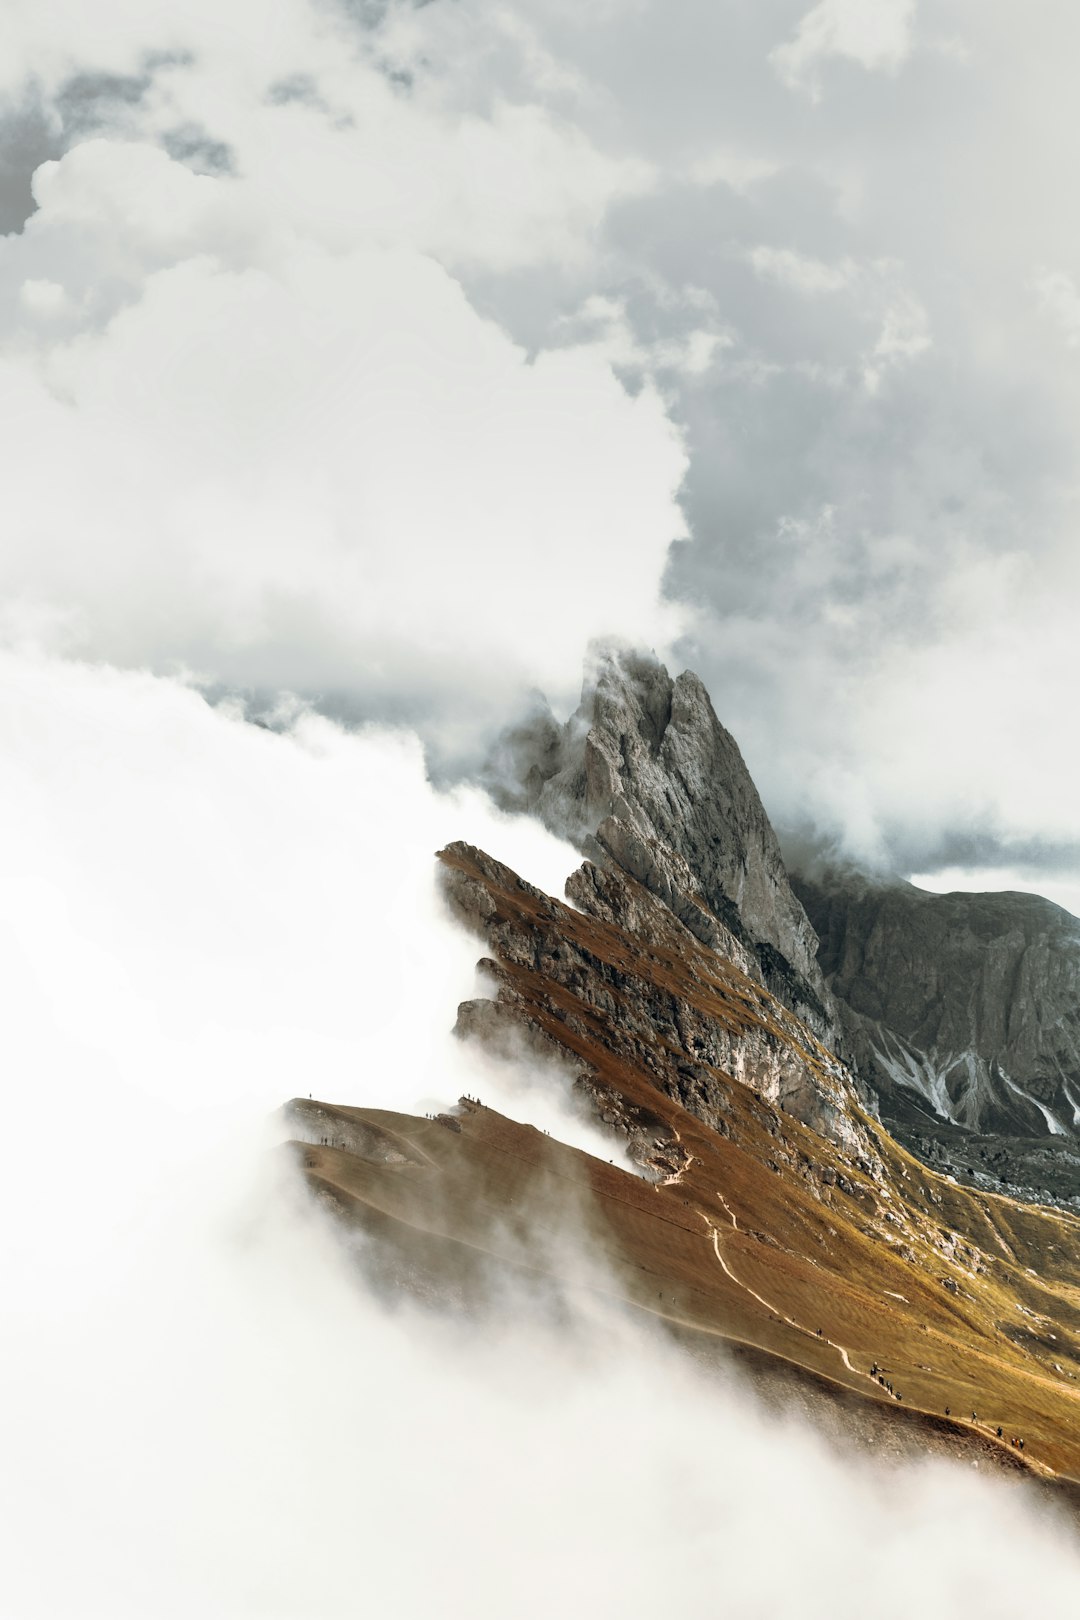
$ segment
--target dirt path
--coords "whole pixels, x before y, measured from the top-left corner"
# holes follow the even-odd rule
[[[876,1380],[853,1365],[847,1349],[838,1343],[809,1329],[790,1316],[735,1275],[721,1250],[719,1229],[703,1214],[709,1229],[716,1258],[729,1279],[758,1302],[776,1318],[795,1330],[812,1339],[820,1338],[837,1352],[846,1370],[854,1376],[876,1386]],[[735,1231],[740,1230],[736,1216],[724,1196],[717,1191],[717,1196]]]

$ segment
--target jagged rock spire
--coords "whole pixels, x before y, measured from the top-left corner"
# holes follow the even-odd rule
[[[735,740],[719,722],[703,683],[689,671],[674,679],[652,654],[609,650],[596,656],[588,668],[579,708],[562,728],[544,707],[504,736],[497,759],[505,797],[533,810],[592,857],[626,870],[662,900],[694,934],[749,970],[828,1042],[837,1034],[831,999],[816,959],[817,938],[803,908],[791,888],[775,834]]]

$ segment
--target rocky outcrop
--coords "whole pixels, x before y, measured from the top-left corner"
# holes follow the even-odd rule
[[[590,1055],[576,1076],[603,1118],[605,1093],[626,1095],[624,1087],[607,1087],[596,1057],[601,1052],[624,1072],[630,1069],[714,1130],[726,1134],[731,1082],[742,1084],[848,1153],[869,1173],[875,1156],[847,1070],[785,1006],[733,964],[702,944],[666,907],[626,873],[587,862],[570,878],[566,890],[576,910],[550,899],[486,854],[462,843],[442,851],[445,891],[456,914],[483,937],[493,955],[481,965],[498,986],[496,1002],[464,1002],[459,1013],[459,1030],[503,1042],[506,1027],[517,1028],[534,1048],[548,1044]],[[656,1141],[637,1162],[670,1157],[668,1142]]]
[[[542,707],[503,738],[491,777],[505,801],[536,811],[554,830],[573,839],[596,863],[624,871],[664,904],[694,936],[755,977],[827,1042],[838,1036],[836,1017],[816,958],[817,940],[803,907],[791,889],[778,841],[736,743],[718,720],[702,682],[689,671],[673,679],[653,656],[610,652],[601,657],[586,680],[580,707],[563,728]]]
[[[502,739],[489,780],[506,803],[537,814],[591,857],[589,907],[604,906],[611,921],[640,936],[656,923],[641,908],[656,901],[691,937],[764,988],[854,1071],[865,1099],[915,1152],[933,1164],[1020,1195],[1073,1200],[1080,1191],[1080,923],[1046,901],[1020,894],[939,896],[836,872],[790,881],[774,832],[734,739],[719,723],[703,684],[690,672],[674,678],[650,655],[612,651],[599,658],[587,677],[578,711],[561,727],[542,703]],[[602,873],[632,879],[600,895]]]
[[[835,873],[795,884],[820,938],[820,962],[847,1026],[848,1046],[863,1078],[877,1091],[884,1116],[925,1154],[941,1163],[942,1155],[1005,1183],[1026,1183],[1024,1140],[1060,1137],[1063,1150],[1080,1125],[1080,921],[1045,899],[1022,893],[930,894],[903,883],[874,883],[863,877]],[[1061,1167],[1076,1189],[1074,1155],[1062,1152]],[[937,1120],[958,1128],[931,1148]]]

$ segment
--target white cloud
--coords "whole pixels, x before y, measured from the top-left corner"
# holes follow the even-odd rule
[[[921,885],[951,836],[997,842],[1000,854],[990,858],[985,882],[967,868],[971,888],[994,887],[1005,872],[1019,873],[1022,850],[1075,849],[1074,804],[1080,792],[1080,768],[1072,748],[1075,653],[1072,625],[1078,566],[1042,578],[1024,551],[988,556],[974,539],[949,555],[947,582],[931,592],[926,582],[930,563],[917,545],[894,556],[879,594],[848,595],[848,623],[828,626],[830,640],[859,650],[851,666],[821,671],[815,636],[799,644],[778,634],[767,650],[795,661],[790,726],[799,739],[785,758],[785,780],[776,777],[775,802],[788,826],[807,819],[856,861],[890,870],[912,850]],[[888,621],[905,575],[904,596],[934,616],[922,633],[890,636]],[[1037,852],[1026,866],[1023,884],[1059,898],[1076,885],[1073,874],[1058,863],[1039,877]],[[843,600],[847,585],[839,546],[823,594]],[[829,692],[816,711],[796,698],[799,688]],[[806,572],[794,578],[805,586],[822,557],[811,553]],[[741,630],[740,645],[750,649],[754,626]],[[843,716],[844,743],[836,745],[836,715]]]
[[[932,346],[929,317],[920,299],[904,284],[903,266],[887,258],[862,264],[849,256],[829,262],[788,249],[758,244],[745,253],[758,278],[806,299],[845,294],[854,318],[877,325],[877,333],[861,357],[861,376],[868,392],[876,393],[887,373],[925,354]]]
[[[277,736],[210,709],[189,688],[149,676],[4,655],[0,657],[0,879],[4,894],[0,960],[6,991],[0,1046],[9,1152],[0,1186],[0,1336],[9,1391],[0,1468],[4,1611],[25,1620],[105,1614],[112,1620],[343,1620],[358,1609],[394,1620],[435,1612],[452,1620],[547,1620],[554,1612],[617,1612],[636,1620],[665,1611],[676,1569],[680,1608],[694,1620],[716,1615],[717,1578],[737,1612],[863,1618],[869,1590],[882,1617],[1010,1616],[1030,1594],[1034,1568],[1043,1601],[1065,1613],[1077,1579],[1075,1553],[1039,1506],[956,1467],[872,1471],[790,1421],[769,1421],[729,1376],[701,1377],[654,1336],[578,1298],[557,1333],[527,1297],[513,1296],[504,1319],[473,1325],[380,1305],[320,1224],[296,1209],[259,1134],[264,1117],[291,1093],[411,1109],[476,1086],[467,1055],[444,1035],[478,949],[437,907],[431,851],[453,834],[477,838],[550,889],[573,857],[535,825],[500,818],[476,796],[434,794],[425,781],[415,738],[375,731],[350,736],[308,714]],[[780,1560],[762,1502],[798,1500]],[[597,1280],[589,1256],[566,1251],[580,1279]],[[627,1413],[639,1416],[627,1467]]]
[[[858,266],[848,258],[835,263],[827,263],[789,249],[779,249],[759,244],[748,251],[748,258],[755,271],[761,278],[809,295],[841,291],[851,286],[858,275]]]
[[[8,72],[19,59],[34,61],[33,83],[57,91],[76,68],[84,84],[121,75],[145,84],[137,101],[105,111],[106,132],[146,141],[200,133],[225,149],[244,184],[227,194],[243,210],[330,247],[380,244],[432,252],[449,265],[508,270],[541,263],[588,263],[610,202],[649,189],[653,166],[629,153],[610,154],[564,111],[530,57],[517,94],[461,95],[470,82],[463,51],[482,62],[510,36],[498,15],[470,18],[467,36],[453,40],[457,61],[440,54],[442,7],[429,18],[409,18],[393,5],[383,29],[363,28],[344,7],[315,0],[281,0],[271,29],[257,0],[237,0],[226,16],[200,0],[165,19],[125,0],[107,0],[92,24],[85,9],[63,1],[46,27],[29,7],[13,27]],[[168,228],[169,194],[127,193],[141,220]],[[116,175],[112,175],[110,206],[118,206]],[[86,177],[72,173],[72,190]]]
[[[332,1100],[415,1110],[451,1105],[465,1089],[582,1147],[619,1157],[607,1134],[581,1124],[567,1106],[565,1078],[544,1065],[493,1062],[449,1036],[459,1001],[473,995],[479,942],[454,924],[437,891],[435,851],[457,837],[479,844],[555,895],[580,858],[531,819],[504,816],[477,790],[434,791],[415,734],[375,728],[349,733],[300,706],[281,734],[256,727],[174,680],[9,652],[0,654],[0,784],[4,806],[3,879],[9,898],[2,960],[24,998],[5,1035],[5,1074],[18,1075],[31,1111],[47,1096],[73,1116],[57,1154],[72,1191],[95,1207],[100,1165],[83,1162],[75,1120],[116,1121],[119,1134],[137,1130],[140,1111],[198,1120],[224,1140],[255,1125],[291,1095],[312,1090]],[[9,1215],[27,1189],[8,1178]],[[125,1204],[141,1190],[130,1180],[119,1194]],[[180,1150],[199,1153],[178,1123]]]
[[[944,867],[927,874],[913,873],[909,881],[917,887],[939,894],[981,892],[1016,892],[1034,894],[1044,897],[1080,918],[1080,882],[1072,878],[1057,882],[1049,874],[1041,874],[1036,882],[1017,868],[999,866],[969,867]]]
[[[247,182],[193,174],[152,146],[98,138],[38,172],[39,207],[22,236],[0,244],[0,284],[67,272],[67,298],[83,312],[80,327],[0,365],[0,394],[21,402],[8,447],[13,466],[0,585],[7,596],[64,618],[71,652],[133,663],[185,662],[226,680],[373,690],[410,688],[424,701],[455,690],[483,694],[497,666],[502,684],[538,682],[568,693],[589,636],[612,631],[653,642],[675,621],[657,603],[667,544],[684,527],[675,497],[686,463],[678,435],[651,386],[628,395],[595,345],[528,355],[474,310],[450,272],[414,245],[392,248],[359,228],[334,245],[290,227]]]
[[[688,297],[683,300],[684,330],[648,340],[637,333],[622,300],[601,295],[591,295],[574,314],[563,318],[559,325],[578,342],[623,371],[635,372],[650,380],[659,376],[667,383],[672,374],[685,380],[704,378],[732,341],[719,322],[713,299]],[[657,288],[657,297],[664,298],[664,289]],[[704,314],[709,324],[698,324]]]
[[[1080,294],[1075,279],[1063,270],[1043,269],[1033,278],[1031,286],[1043,306],[1056,323],[1069,348],[1080,346]]]
[[[882,114],[840,89],[812,114],[781,83],[818,95],[829,62],[894,74],[911,56],[913,6],[817,4],[768,62],[768,7],[727,8],[526,0],[512,14],[472,4],[392,8],[387,26],[363,29],[333,5],[195,0],[166,14],[137,0],[56,0],[12,11],[0,73],[14,107],[30,81],[50,100],[73,74],[135,76],[99,128],[38,174],[39,214],[0,247],[0,394],[6,423],[3,638],[159,667],[175,660],[243,680],[360,688],[396,703],[445,701],[444,728],[505,704],[512,680],[566,685],[595,630],[661,640],[672,624],[656,604],[686,454],[656,391],[624,391],[610,368],[659,373],[678,419],[697,422],[700,566],[681,581],[701,607],[706,670],[775,807],[813,814],[871,859],[977,821],[1035,837],[1074,837],[1075,512],[1050,500],[1071,478],[1076,401],[1056,332],[1075,327],[1072,278],[1049,270],[1035,287],[1063,328],[1030,320],[1030,265],[1079,262],[1068,208],[1075,154],[1060,132],[1074,54],[996,2],[964,10],[955,60],[921,51]],[[285,738],[241,726],[173,682],[7,656],[1,664],[5,1124],[17,1144],[0,1185],[6,1232],[0,1330],[9,1384],[22,1395],[0,1455],[6,1601],[18,1612],[250,1616],[352,1613],[359,1579],[381,1615],[441,1611],[463,1591],[469,1615],[549,1613],[573,1597],[634,1616],[680,1601],[691,1616],[715,1611],[718,1571],[746,1612],[863,1615],[866,1590],[899,1613],[1015,1612],[1039,1588],[1064,1611],[1076,1582],[1071,1559],[970,1477],[848,1474],[797,1431],[777,1434],[637,1341],[571,1351],[522,1331],[485,1344],[385,1320],[314,1234],[278,1226],[249,1166],[253,1123],[289,1091],[424,1107],[463,1086],[444,1036],[478,948],[431,912],[431,849],[464,832],[556,888],[565,856],[471,802],[431,794],[414,739],[344,734],[304,714]],[[761,1501],[802,1503],[785,1566],[761,1543]],[[766,273],[789,299],[749,286],[741,244],[787,242]],[[535,1119],[547,1093],[486,1070],[483,1089]],[[205,134],[227,171],[196,176],[161,153]],[[519,344],[480,312],[528,305]],[[625,1470],[626,1412],[647,1410],[632,1469]],[[557,324],[599,294],[591,324]]]
[[[533,88],[463,108],[452,71],[431,61],[437,22],[398,16],[376,33],[329,5],[285,0],[268,28],[262,8],[243,0],[225,17],[202,0],[166,21],[122,0],[112,0],[91,26],[82,8],[65,6],[45,29],[31,8],[17,19],[7,71],[33,60],[39,86],[56,92],[70,75],[135,75],[141,93],[120,101],[102,129],[36,172],[37,210],[21,234],[0,240],[0,396],[21,402],[8,457],[20,469],[7,491],[0,589],[19,622],[54,628],[68,652],[126,663],[193,667],[211,679],[345,692],[365,704],[451,710],[466,731],[517,688],[537,683],[570,698],[586,642],[607,633],[663,644],[678,619],[658,598],[669,543],[686,529],[677,501],[686,454],[652,385],[628,393],[598,345],[525,352],[468,301],[461,273],[582,272],[610,203],[651,185],[651,166],[629,155],[610,156]],[[228,156],[228,173],[196,173],[161,149],[176,130],[202,132]],[[495,18],[473,32],[496,47],[507,32]],[[685,363],[702,370],[705,346],[695,339]]]
[[[746,192],[757,183],[770,178],[778,172],[779,166],[775,160],[757,156],[742,150],[736,145],[714,147],[705,153],[694,157],[688,168],[689,175],[694,183],[703,187],[724,184],[739,192]]]
[[[19,300],[22,306],[29,314],[47,319],[51,319],[64,314],[69,309],[69,302],[64,288],[54,280],[30,278],[23,282],[19,290]]]
[[[880,333],[870,353],[864,371],[865,383],[871,392],[876,391],[886,371],[924,355],[932,346],[929,318],[921,302],[909,292],[898,291],[887,304]]]
[[[478,946],[445,916],[435,893],[435,850],[456,836],[479,843],[555,894],[580,857],[530,819],[504,816],[472,789],[437,793],[427,783],[420,744],[410,732],[369,727],[351,734],[300,706],[284,735],[247,724],[227,708],[211,708],[191,686],[147,674],[0,652],[0,759],[5,803],[4,880],[10,894],[8,948],[25,928],[19,978],[37,983],[47,1000],[51,974],[69,986],[52,1015],[64,1035],[83,1043],[106,1088],[148,1089],[171,1105],[266,1107],[297,1088],[301,1071],[319,1072],[342,1099],[362,1089],[375,1102],[413,1107],[441,1072],[443,1088],[456,1082],[443,1040],[459,999],[469,993]],[[413,1006],[407,1051],[390,1060],[402,1033],[394,1021],[361,1017],[351,1004],[359,984],[369,1005]],[[212,1055],[216,1044],[233,1051],[252,1041],[246,1062],[227,1084]],[[35,920],[42,894],[60,909]],[[154,1062],[143,1074],[145,1043],[154,1047]],[[291,917],[286,940],[274,918]],[[32,1043],[20,1061],[34,1065]]]
[[[847,59],[872,72],[895,72],[903,65],[911,51],[915,0],[822,0],[803,16],[793,39],[772,51],[770,59],[781,80],[792,89],[806,90],[816,101],[821,93],[819,70],[821,62],[833,56]]]

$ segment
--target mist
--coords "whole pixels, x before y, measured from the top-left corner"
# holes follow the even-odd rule
[[[650,375],[628,387],[603,347],[589,340],[523,344],[470,297],[462,279],[471,265],[508,275],[592,262],[596,224],[612,200],[647,183],[647,166],[609,154],[554,112],[528,100],[473,116],[454,106],[452,65],[425,69],[427,41],[391,47],[382,30],[335,4],[285,0],[267,31],[261,6],[239,0],[227,17],[200,3],[169,19],[109,0],[107,28],[66,6],[65,51],[26,13],[0,80],[0,120],[23,58],[55,147],[31,172],[33,208],[19,230],[0,237],[0,399],[8,401],[6,540],[0,552],[0,642],[272,693],[289,688],[321,703],[336,696],[360,717],[426,723],[429,742],[452,753],[500,723],[508,698],[539,684],[572,700],[586,641],[606,632],[665,644],[682,621],[659,590],[671,540],[687,531],[677,496],[687,465],[680,432]]]
[[[535,824],[502,816],[475,794],[437,794],[425,779],[418,740],[403,733],[348,733],[304,711],[279,735],[209,705],[190,687],[160,677],[5,655],[0,736],[5,811],[3,965],[9,998],[1,1035],[10,1149],[0,1194],[6,1234],[0,1307],[6,1390],[0,1469],[3,1613],[21,1617],[449,1615],[652,1614],[676,1601],[688,1615],[865,1615],[869,1595],[879,1614],[1012,1614],[1022,1601],[1066,1605],[1079,1571],[1069,1534],[1017,1491],[946,1464],[877,1471],[789,1420],[767,1416],[733,1374],[706,1378],[656,1333],[610,1308],[580,1221],[565,1271],[580,1280],[557,1328],[545,1301],[503,1287],[501,1310],[469,1321],[377,1295],[280,1154],[273,1113],[292,1094],[421,1111],[477,1088],[495,1106],[513,1105],[515,1081],[448,1035],[458,998],[473,991],[477,943],[450,921],[435,888],[433,849],[455,834],[473,838],[554,893],[577,857]],[[534,1066],[518,1114],[565,1136],[560,1074]]]
[[[5,422],[4,538],[0,550],[0,965],[7,994],[0,1032],[8,1148],[0,1186],[0,1613],[18,1620],[588,1615],[1010,1617],[1033,1604],[1067,1613],[1079,1578],[1074,1535],[1039,1499],[956,1465],[879,1467],[762,1408],[733,1371],[706,1377],[647,1324],[607,1304],[583,1210],[562,1238],[575,1288],[560,1305],[503,1284],[487,1315],[453,1318],[368,1285],[362,1257],[309,1202],[281,1148],[280,1106],[292,1096],[429,1113],[468,1093],[581,1149],[623,1164],[621,1145],[576,1109],[572,1068],[525,1053],[497,1060],[451,1035],[458,1002],[486,992],[474,941],[440,900],[434,851],[464,837],[556,896],[579,855],[453,780],[539,687],[566,714],[590,640],[612,636],[699,669],[789,842],[936,885],[1039,887],[1080,911],[1072,808],[1078,291],[1071,142],[1053,110],[1069,104],[1077,23],[1043,0],[1020,23],[1003,0],[771,0],[745,5],[367,0],[196,0],[167,14],[131,0],[54,0],[11,16],[0,73],[0,396]]]
[[[0,399],[7,403],[6,541],[0,552],[0,640],[271,693],[287,686],[332,713],[410,724],[450,772],[473,769],[512,708],[537,686],[565,713],[590,638],[617,635],[701,673],[783,833],[867,868],[901,874],[947,869],[956,837],[976,825],[995,845],[978,886],[1037,843],[1048,875],[1074,883],[1072,699],[1079,244],[1070,207],[1075,139],[1052,110],[1068,104],[1078,22],[1049,0],[1020,17],[1004,0],[858,0],[565,4],[530,0],[495,9],[464,0],[282,0],[270,30],[254,0],[234,0],[227,17],[201,0],[167,17],[124,0],[56,4],[13,17],[1,75]]]

